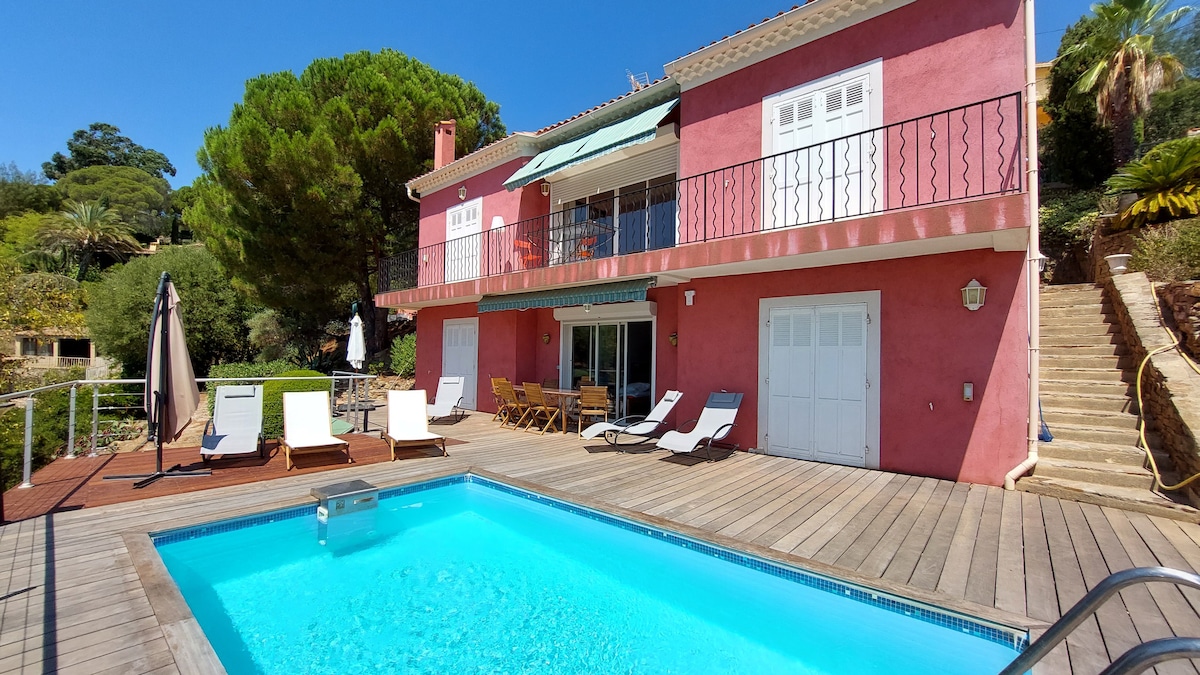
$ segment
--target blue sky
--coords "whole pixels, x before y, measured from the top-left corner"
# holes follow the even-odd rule
[[[98,120],[114,124],[136,142],[165,153],[178,169],[175,186],[189,184],[199,172],[194,158],[206,128],[226,123],[247,79],[266,72],[303,69],[312,59],[391,47],[476,83],[488,97],[500,103],[502,118],[510,131],[538,129],[628,91],[625,70],[659,77],[664,63],[795,4],[786,0],[745,0],[568,2],[540,0],[518,3],[465,1],[450,3],[367,0],[351,3],[299,1],[273,3],[220,0],[187,3],[132,1],[109,3],[62,0],[54,2],[8,2],[0,20],[0,163],[15,162],[23,169],[36,169],[56,151],[63,151],[72,132]],[[1089,0],[1041,0],[1037,6],[1038,59],[1052,59],[1063,29],[1089,10]]]

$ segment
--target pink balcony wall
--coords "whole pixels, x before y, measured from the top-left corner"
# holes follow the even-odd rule
[[[510,192],[504,188],[502,183],[532,158],[522,157],[462,181],[456,182],[428,194],[421,194],[419,248],[444,242],[446,237],[446,210],[464,202],[458,196],[459,187],[467,187],[466,200],[482,197],[482,226],[485,231],[491,228],[493,218],[500,215],[506,225],[549,212],[549,198],[541,195],[538,182]]]

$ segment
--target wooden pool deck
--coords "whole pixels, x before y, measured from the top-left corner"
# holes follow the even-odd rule
[[[995,620],[1037,628],[1051,622],[1108,573],[1134,566],[1163,565],[1186,570],[1200,570],[1200,525],[988,487],[743,453],[709,463],[655,451],[619,455],[570,435],[536,435],[497,429],[479,413],[442,431],[458,441],[447,458],[416,452],[399,461],[358,464],[276,478],[247,471],[246,482],[72,510],[54,512],[0,527],[0,673],[219,673],[187,608],[163,600],[170,587],[144,533],[306,502],[311,487],[359,477],[383,487],[473,469],[581,502],[656,522],[884,590]],[[1125,590],[1045,661],[1038,673],[1098,673],[1115,657],[1141,641],[1174,635],[1200,636],[1200,593],[1160,584]],[[1196,664],[1184,661],[1157,666],[1158,673],[1198,673]]]

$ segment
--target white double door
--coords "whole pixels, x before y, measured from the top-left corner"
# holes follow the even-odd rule
[[[478,318],[446,320],[443,323],[442,377],[460,376],[464,377],[463,400],[461,408],[475,410],[477,405]]]
[[[868,450],[868,306],[864,303],[770,308],[767,327],[766,386],[768,397],[766,449],[769,454],[855,466],[865,466]]]

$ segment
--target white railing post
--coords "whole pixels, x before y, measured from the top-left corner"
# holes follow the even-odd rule
[[[24,453],[23,462],[23,480],[19,487],[22,488],[32,488],[31,476],[32,458],[32,433],[35,398],[31,394],[26,400],[25,405]]]
[[[99,394],[99,385],[94,383],[93,388],[92,417],[92,425],[89,457],[93,457],[97,456],[98,437],[98,430]]]
[[[67,439],[67,451],[66,458],[71,459],[75,458],[75,437],[76,415],[77,389],[76,384],[72,384],[69,391],[69,409]]]

